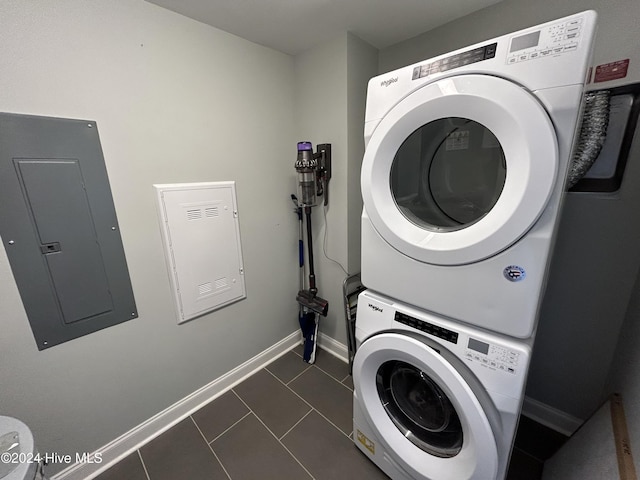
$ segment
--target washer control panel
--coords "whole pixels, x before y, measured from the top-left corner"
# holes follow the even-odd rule
[[[466,360],[478,362],[489,368],[512,374],[516,373],[519,357],[519,353],[500,346],[492,345],[475,339],[470,336],[465,353]]]
[[[556,23],[541,29],[511,38],[509,49],[506,59],[506,64],[513,64],[525,61],[534,60],[551,56],[568,53],[577,50],[581,38],[580,36],[583,23],[583,17],[578,17],[565,22]]]

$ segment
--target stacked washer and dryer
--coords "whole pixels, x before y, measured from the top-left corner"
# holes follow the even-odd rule
[[[574,142],[577,136],[596,23],[596,12],[587,11],[465,48],[373,78],[368,87],[365,124],[365,150],[361,179],[364,207],[362,219],[362,282],[368,289],[359,296],[355,334],[358,347],[354,361],[354,443],[392,479],[475,480],[503,479],[506,475],[522,403],[537,320]]]

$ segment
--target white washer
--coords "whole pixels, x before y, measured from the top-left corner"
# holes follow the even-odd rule
[[[579,119],[595,29],[596,13],[588,11],[481,43],[373,78],[369,83],[365,123],[365,150],[361,178],[364,207],[362,219],[362,281],[366,287],[430,311],[512,336],[526,338],[533,334],[540,295],[543,287],[570,156]]]
[[[354,442],[375,464],[394,480],[484,480],[503,479],[506,474],[522,402],[531,349],[529,341],[516,340],[461,325],[415,309],[366,290],[359,296],[356,326],[356,338],[359,345],[353,364],[354,394]]]

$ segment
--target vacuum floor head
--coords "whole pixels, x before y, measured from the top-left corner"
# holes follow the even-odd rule
[[[307,290],[300,290],[296,296],[296,300],[303,306],[314,312],[326,317],[328,312],[328,301],[314,294]]]

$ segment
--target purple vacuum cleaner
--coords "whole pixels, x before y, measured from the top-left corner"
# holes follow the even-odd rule
[[[324,205],[328,205],[328,183],[331,177],[331,144],[322,144],[317,146],[317,153],[313,152],[312,143],[307,141],[298,143],[297,147],[298,153],[295,167],[298,174],[298,182],[297,195],[292,195],[299,221],[299,264],[301,271],[300,289],[297,294],[296,299],[300,306],[299,321],[304,338],[304,347],[303,358],[306,363],[315,363],[316,346],[318,327],[318,315],[326,316],[328,312],[328,301],[318,296],[314,266],[311,217],[312,207],[318,205],[318,196],[324,196]],[[303,211],[306,225],[308,261],[308,290],[304,287]]]

